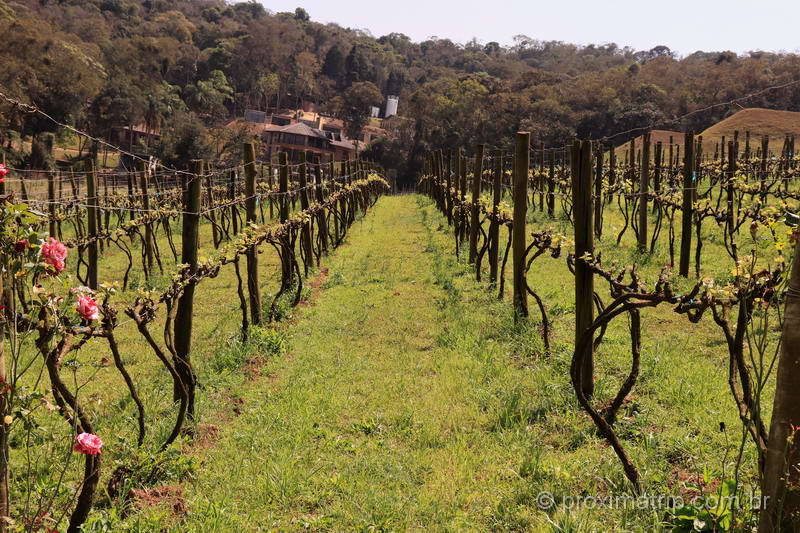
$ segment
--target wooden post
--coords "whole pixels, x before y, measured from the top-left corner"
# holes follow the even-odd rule
[[[262,306],[258,267],[258,247],[252,246],[246,252],[247,283],[249,298],[251,321],[253,325],[260,325],[262,321]],[[256,182],[255,149],[253,143],[245,143],[243,147],[243,158],[245,177],[245,193],[246,225],[256,224]]]
[[[640,187],[638,241],[638,252],[643,253],[647,252],[648,234],[648,205],[649,183],[650,153],[650,131],[644,134],[640,173]]]
[[[208,200],[208,206],[212,229],[212,241],[215,248],[221,241],[223,237],[219,234],[216,222],[216,212],[213,207],[215,198],[212,177],[209,172],[205,177],[206,192]]]
[[[452,215],[453,209],[453,204],[451,192],[452,180],[453,157],[451,152],[446,152],[445,165],[445,203],[448,225],[452,225],[453,221]]]
[[[499,222],[496,220],[499,215],[499,204],[501,200],[501,182],[503,171],[503,154],[502,150],[495,150],[493,153],[494,163],[493,186],[493,218],[490,222],[489,231],[489,248],[490,284],[493,288],[496,285],[498,277],[499,241]]]
[[[485,147],[482,143],[476,147],[475,164],[473,170],[473,179],[471,185],[471,207],[470,205],[471,217],[469,247],[469,263],[474,264],[477,257],[478,249],[478,239],[480,219],[480,211],[479,204],[480,190],[483,168],[483,159]]]
[[[593,275],[583,257],[594,253],[592,190],[591,141],[574,141],[572,149],[572,189],[574,205],[575,251],[575,333],[576,347],[580,338],[593,322],[594,310],[593,291]],[[581,389],[588,398],[594,393],[594,371],[592,343],[588,343],[583,365],[581,369]]]
[[[734,202],[735,198],[734,193],[734,184],[735,176],[737,171],[738,145],[735,141],[729,141],[728,154],[728,167],[726,189],[726,231],[730,237],[730,247],[734,261],[738,260],[737,246],[734,240],[734,234],[736,229],[735,224]]]
[[[761,150],[760,173],[759,177],[760,183],[760,190],[763,191],[766,185],[767,169],[767,165],[769,149],[769,135],[763,135],[762,139]]]
[[[196,281],[189,278],[178,301],[174,325],[175,353],[174,364],[188,395],[187,414],[190,420],[194,419],[194,402],[196,378],[191,365],[191,343],[193,319],[193,303]],[[203,164],[202,160],[193,160],[190,164],[191,174],[182,174],[182,185],[184,189],[184,202],[182,220],[182,243],[181,262],[188,266],[186,273],[191,277],[195,274],[198,264],[199,230],[202,188],[202,175]],[[181,398],[177,390],[173,392],[175,402]]]
[[[541,157],[539,161],[539,177],[536,181],[537,185],[539,189],[539,210],[543,212],[544,210],[544,179],[545,157],[545,145],[543,141],[541,144]]]
[[[527,200],[527,191],[529,163],[530,132],[517,132],[515,144],[514,167],[513,177],[514,181],[513,196],[513,228],[512,235],[513,257],[513,269],[514,311],[515,321],[528,316],[527,288],[525,274],[526,228]]]
[[[800,245],[796,244],[785,303],[784,320],[778,362],[774,399],[761,489],[762,509],[759,515],[759,533],[787,532],[800,530],[800,472],[795,466],[800,462],[800,441],[797,429],[800,425],[800,333]]]
[[[466,202],[467,176],[467,159],[463,153],[459,149],[459,155],[460,165],[459,169],[460,173],[459,182],[460,182],[459,189],[459,197],[462,208],[460,215],[460,226],[459,239],[462,243],[466,239],[467,235],[466,231],[467,213],[465,208]]]
[[[550,154],[548,176],[548,182],[547,186],[548,190],[547,199],[547,207],[548,215],[551,219],[555,217],[555,188],[556,184],[555,177],[555,163],[556,155],[555,150],[551,150]]]
[[[694,135],[691,133],[685,133],[684,152],[683,187],[681,243],[679,266],[679,274],[688,278],[691,252],[691,239],[693,220],[693,198],[694,178]]]
[[[135,172],[128,172],[127,175],[128,199],[133,200],[134,196],[134,188]],[[136,214],[134,209],[132,208],[129,212],[130,221],[136,218]],[[144,163],[137,161],[137,168],[141,170]],[[133,204],[133,202],[130,203]]]
[[[594,227],[594,234],[599,239],[602,235],[602,208],[603,204],[602,199],[603,154],[602,142],[599,142],[597,146],[596,161],[596,166],[594,182]]]
[[[332,160],[330,163],[330,183],[331,191],[334,192],[337,190],[338,186],[336,182],[336,174],[335,161]],[[334,216],[333,218],[334,226],[334,233],[333,231],[334,241],[333,246],[335,247],[339,239],[339,221],[338,217]]]
[[[239,231],[238,224],[238,208],[233,202],[236,197],[236,171],[230,170],[228,178],[229,180],[228,191],[229,202],[231,200],[230,213],[233,235],[237,235]]]
[[[144,274],[148,280],[154,266],[154,236],[151,222],[144,225],[144,245],[146,270]],[[148,213],[150,209],[150,202],[148,189],[149,183],[147,166],[144,161],[138,161],[137,164],[141,174],[141,179],[140,186],[142,193],[142,201],[143,215]]]
[[[90,239],[88,246],[88,258],[87,279],[88,287],[96,291],[99,287],[98,278],[98,244],[96,239],[98,232],[97,222],[98,218],[98,202],[96,186],[96,174],[93,161],[87,158],[86,163],[87,171],[86,175],[87,187],[87,205],[88,227],[88,235]]]
[[[322,172],[322,163],[321,158],[317,157],[315,163],[315,199],[316,203],[321,204],[324,202],[323,179]],[[328,235],[327,220],[325,211],[323,209],[318,216],[318,229],[321,241],[321,249],[323,253],[328,253]]]
[[[56,238],[56,206],[54,174],[48,171],[47,176],[48,211],[49,217],[49,236]]]
[[[662,175],[663,153],[663,146],[661,141],[658,141],[655,146],[655,154],[654,161],[655,165],[654,178],[654,189],[656,193],[660,193],[662,189]]]
[[[614,146],[610,144],[609,149],[609,188],[612,189],[616,182],[616,155]],[[610,199],[613,193],[609,192],[608,198]]]
[[[309,199],[307,187],[308,183],[308,156],[306,152],[300,152],[299,157],[300,166],[299,181],[301,210],[305,212],[309,209]],[[313,256],[311,234],[310,222],[306,221],[301,230],[301,243],[305,257],[304,266],[304,274],[307,276],[309,272],[309,267],[313,260]]]
[[[288,199],[289,181],[289,174],[288,157],[285,151],[278,154],[279,158],[279,208],[280,222],[283,223],[287,221],[289,217],[289,203]]]

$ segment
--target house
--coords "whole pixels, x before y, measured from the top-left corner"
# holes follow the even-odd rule
[[[265,145],[265,156],[270,159],[279,152],[286,152],[290,161],[295,162],[299,161],[299,153],[308,153],[319,156],[323,162],[344,160],[352,158],[355,153],[355,144],[341,137],[342,134],[312,127],[303,121],[287,125],[268,124],[264,126],[261,137]]]
[[[373,140],[392,136],[388,131],[375,125],[366,125],[358,135],[356,140],[348,139],[345,134],[345,124],[342,120],[316,112],[312,109],[279,110],[271,114],[254,110],[245,110],[244,119],[235,119],[227,127],[244,126],[254,137],[260,137],[265,145],[264,155],[270,159],[279,152],[288,152],[290,161],[298,162],[300,152],[308,152],[320,156],[323,161],[344,160],[354,157],[356,152],[365,149]]]
[[[113,145],[127,147],[131,149],[141,143],[146,146],[149,146],[160,139],[160,134],[156,129],[148,127],[142,124],[137,125],[118,127],[113,127],[108,141]]]

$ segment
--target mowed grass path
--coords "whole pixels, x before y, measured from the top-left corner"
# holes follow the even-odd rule
[[[580,494],[625,494],[629,489],[616,458],[578,407],[568,379],[573,331],[572,278],[561,260],[542,264],[535,275],[556,326],[553,351],[544,355],[536,323],[515,327],[508,299],[500,302],[453,253],[453,238],[428,200],[411,195],[382,198],[366,217],[352,228],[346,244],[325,260],[327,275],[312,300],[281,328],[289,338],[287,352],[267,360],[252,379],[235,386],[208,405],[202,422],[216,426],[193,448],[199,464],[195,478],[183,483],[188,512],[179,518],[167,509],[150,508],[135,518],[171,531],[650,531],[662,529],[665,510],[599,508],[575,509],[559,504],[545,512],[536,505],[540,491],[552,493],[556,503]],[[725,364],[725,349],[703,328],[691,331],[667,309],[643,317],[645,327],[643,373],[618,427],[650,490],[660,494],[681,490],[672,483],[679,473],[725,476],[738,443],[719,432],[719,421],[735,428],[736,418],[721,371]],[[598,367],[598,395],[607,397],[627,371],[630,356],[627,323],[609,328]],[[687,359],[687,343],[697,347]]]
[[[348,243],[331,258],[328,279],[321,292],[290,329],[290,351],[261,370],[266,376],[250,383],[242,395],[241,415],[221,426],[221,437],[206,451],[199,479],[190,489],[189,523],[208,531],[239,527],[247,530],[330,529],[335,531],[381,529],[427,529],[429,525],[470,520],[471,506],[483,506],[481,491],[458,477],[493,475],[479,472],[485,450],[472,435],[483,426],[485,417],[470,396],[469,374],[464,372],[465,356],[436,342],[449,325],[442,318],[448,294],[435,278],[433,252],[416,203],[411,197],[384,197],[371,214],[354,229]]]

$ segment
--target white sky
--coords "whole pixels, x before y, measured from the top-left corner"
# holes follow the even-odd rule
[[[277,12],[305,8],[313,20],[322,23],[335,22],[345,27],[368,29],[376,37],[393,32],[404,33],[417,42],[435,36],[463,43],[475,37],[483,43],[491,41],[510,44],[514,35],[523,34],[535,39],[558,40],[580,44],[615,42],[622,47],[628,45],[640,50],[664,44],[684,56],[698,50],[711,51],[732,50],[738,52],[753,50],[784,51],[800,51],[800,0],[723,1],[715,0],[560,0],[397,0],[259,0],[269,9]]]

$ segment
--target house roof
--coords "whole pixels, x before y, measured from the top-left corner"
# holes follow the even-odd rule
[[[324,139],[329,139],[322,131],[313,128],[301,122],[285,126],[280,129],[281,132]]]
[[[352,142],[342,140],[344,141],[330,141],[330,145],[343,148],[350,150],[354,150],[355,146]]]

